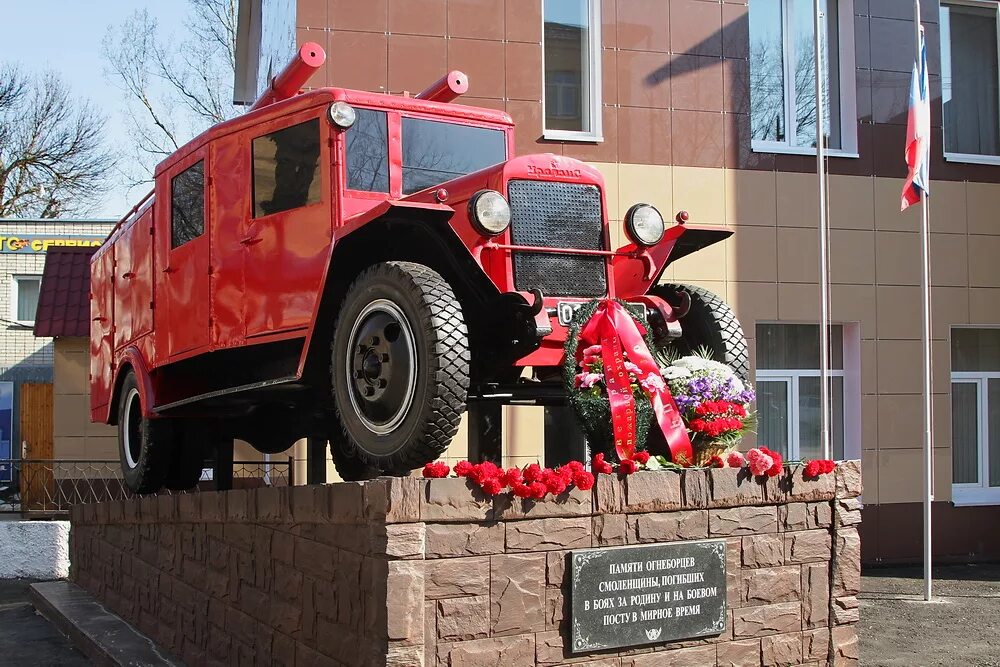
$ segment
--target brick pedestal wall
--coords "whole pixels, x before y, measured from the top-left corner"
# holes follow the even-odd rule
[[[370,482],[187,494],[75,507],[71,517],[71,578],[124,618],[190,664],[277,665],[374,665],[463,667],[577,664],[582,667],[857,665],[858,594],[860,582],[860,463],[839,464],[836,473],[805,481],[798,466],[761,484],[730,469],[642,472],[624,479],[601,474],[593,491],[572,490],[556,500],[526,501],[505,494],[491,500],[471,490],[464,479],[381,478]],[[567,652],[568,583],[563,574],[570,549],[702,539],[727,539],[728,621],[722,636],[622,651],[580,655]]]

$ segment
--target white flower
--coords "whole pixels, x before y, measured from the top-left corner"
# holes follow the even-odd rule
[[[658,470],[662,469],[662,467],[658,460],[656,456],[651,456],[645,465],[645,469],[650,470]]]
[[[678,366],[668,366],[660,369],[662,377],[667,380],[683,379],[691,377],[692,373],[686,368]]]

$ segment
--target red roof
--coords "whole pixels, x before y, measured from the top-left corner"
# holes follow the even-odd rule
[[[34,327],[34,335],[48,337],[77,336],[84,337],[89,336],[90,326],[90,259],[96,249],[92,247],[50,247],[47,253],[40,289]]]

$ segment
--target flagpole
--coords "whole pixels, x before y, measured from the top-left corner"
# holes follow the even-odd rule
[[[920,231],[921,243],[922,339],[922,363],[923,434],[923,456],[924,460],[923,485],[924,600],[929,602],[932,598],[932,517],[931,513],[933,494],[933,431],[931,333],[929,250],[929,218],[927,204],[927,187],[930,183],[925,183],[920,189],[921,227]],[[922,69],[924,61],[921,51],[921,34],[922,30],[919,0],[914,0],[915,18],[916,60],[919,70],[919,79],[922,85],[924,77]]]
[[[819,228],[820,274],[819,279],[821,312],[820,317],[820,375],[821,379],[820,396],[821,418],[820,422],[823,459],[832,459],[830,436],[830,367],[829,332],[830,318],[828,250],[828,226],[826,200],[826,187],[824,153],[824,117],[822,49],[822,13],[821,0],[814,0],[814,46],[816,85],[816,139],[819,210]]]

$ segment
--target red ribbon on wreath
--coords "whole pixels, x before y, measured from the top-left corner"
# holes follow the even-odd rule
[[[636,428],[635,400],[630,387],[629,376],[624,365],[626,356],[648,376],[652,375],[661,381],[650,394],[656,420],[666,440],[673,461],[686,467],[693,461],[692,445],[678,408],[643,338],[645,330],[618,301],[608,299],[601,301],[593,315],[581,329],[579,337],[585,346],[600,344],[611,412],[616,452],[621,460],[629,459],[635,454]]]

